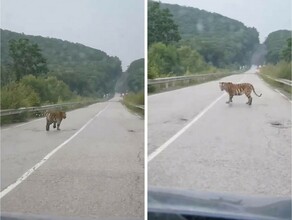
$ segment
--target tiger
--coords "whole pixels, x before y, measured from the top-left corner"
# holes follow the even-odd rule
[[[229,100],[225,103],[229,103],[233,101],[232,100],[233,96],[238,95],[236,96],[244,94],[247,96],[248,100],[249,101],[245,104],[251,105],[252,103],[252,99],[251,95],[252,91],[254,92],[256,96],[261,97],[262,95],[263,94],[258,95],[255,91],[255,90],[252,84],[248,83],[233,84],[232,82],[219,82],[219,84],[221,91],[225,90],[229,95]]]
[[[47,111],[45,112],[46,122],[46,131],[49,131],[50,126],[53,122],[53,128],[56,128],[56,123],[57,125],[57,130],[60,130],[60,125],[62,120],[65,119],[66,119],[66,112],[62,111]]]

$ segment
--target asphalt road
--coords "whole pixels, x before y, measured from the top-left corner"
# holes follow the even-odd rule
[[[1,130],[1,192],[6,189],[28,170],[44,158],[48,154],[61,145],[60,149],[56,152],[26,179],[5,195],[1,200],[1,211],[12,213],[25,213],[49,216],[54,216],[118,218],[143,218],[144,214],[144,121],[129,111],[115,98],[109,102],[96,104],[66,113],[67,117],[61,124],[61,131],[51,129],[49,132],[45,131],[45,118],[40,119],[18,126],[12,126]]]
[[[291,196],[291,102],[278,93],[260,79],[257,75],[251,71],[247,73],[227,77],[219,80],[168,92],[148,96],[148,185],[155,186],[217,192],[226,192],[251,195],[286,196]],[[248,82],[253,84],[257,93],[262,93],[262,97],[256,97],[253,93],[253,106],[245,105],[248,99],[244,96],[237,96],[233,98],[233,104],[226,104],[228,97],[219,88],[219,81]]]

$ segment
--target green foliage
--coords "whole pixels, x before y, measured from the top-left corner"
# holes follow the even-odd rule
[[[15,75],[9,66],[1,65],[1,87],[6,85],[12,82],[16,81],[16,77]]]
[[[232,66],[247,65],[250,63],[250,58],[253,52],[259,43],[258,33],[255,28],[249,28],[245,26],[242,23],[215,13],[212,13],[194,8],[167,4],[161,4],[161,9],[168,9],[173,16],[174,22],[178,24],[178,29],[182,39],[179,44],[182,46],[187,46],[197,51],[204,59],[208,63],[217,67],[223,68]]]
[[[166,45],[162,43],[155,43],[149,48],[148,55],[148,78],[151,79],[159,77],[171,76],[189,74],[195,74],[201,72],[210,68],[208,64],[207,65],[201,55],[195,50],[185,45],[180,45],[177,47],[174,45]]]
[[[291,45],[292,39],[291,36],[288,40],[287,38],[287,46],[282,52],[282,57],[285,61],[290,62],[291,62],[291,52],[292,54]]]
[[[139,108],[132,106],[135,105],[144,105],[144,91],[141,91],[137,93],[130,93],[123,98],[123,102],[130,110],[134,111],[142,116],[144,115],[144,109]]]
[[[131,63],[128,69],[127,68],[128,76],[127,83],[129,90],[129,91],[137,93],[137,92],[143,90],[144,92],[144,59],[142,58]]]
[[[31,88],[32,88],[35,93],[39,94],[41,102],[44,103],[57,103],[57,102],[70,100],[73,96],[73,95],[69,88],[64,82],[59,80],[58,81],[56,77],[48,77],[46,78],[42,77],[36,78],[35,76],[29,75],[24,77],[23,77],[20,82],[21,83]]]
[[[166,45],[162,43],[153,43],[149,49],[148,54],[148,78],[151,79],[157,76],[161,76],[170,75],[180,74],[182,72],[174,72],[176,65],[177,67],[178,61],[178,55],[175,46],[171,45]]]
[[[280,61],[283,57],[282,58],[283,53],[283,49],[285,51],[286,48],[286,58],[284,58],[289,60],[289,43],[287,49],[287,40],[289,41],[288,39],[291,38],[291,31],[285,30],[280,30],[278,31],[277,31],[270,33],[264,43],[265,44],[267,49],[266,62],[268,63],[275,64]],[[290,50],[290,58],[291,56],[291,48]]]
[[[194,50],[189,47],[185,46],[181,46],[177,51],[181,65],[183,68],[183,72],[185,72],[187,74],[195,74],[193,73],[204,71],[202,70],[206,69],[206,64],[203,59],[201,55],[195,50]]]
[[[282,78],[291,80],[291,62],[280,61],[275,65],[269,64],[261,68],[261,73],[267,75],[271,76],[273,78]]]
[[[54,76],[59,80],[61,80],[68,85],[71,91],[80,96],[102,97],[106,93],[114,93],[115,85],[122,72],[121,61],[116,57],[112,57],[101,51],[76,43],[70,43],[70,42],[57,39],[40,37],[41,36],[32,36],[20,34],[5,30],[1,30],[1,47],[2,63],[1,68],[4,66],[7,70],[13,61],[9,54],[9,41],[13,40],[17,41],[23,38],[29,39],[32,44],[37,44],[41,50],[43,55],[47,61],[47,65],[50,71],[47,75]],[[7,71],[8,75],[12,77],[12,71]],[[27,74],[33,74],[33,72],[27,72]],[[10,80],[6,80],[8,84]]]
[[[130,93],[124,97],[124,101],[128,103],[130,103],[136,105],[144,105],[144,92],[142,91],[138,93]]]
[[[140,59],[136,60],[131,63],[126,71],[122,74],[117,83],[116,87],[116,91],[121,93],[132,92],[136,93],[139,91],[144,90],[144,57]]]
[[[46,59],[42,56],[41,51],[37,44],[33,43],[31,43],[28,39],[24,38],[16,40],[14,39],[9,40],[9,48],[10,56],[11,56],[13,60],[12,65],[12,69],[16,76],[16,79],[19,80],[24,76],[30,74],[37,76],[40,75],[45,74],[49,71],[48,70],[46,63]]]
[[[40,105],[40,98],[36,92],[31,88],[21,83],[18,83],[14,82],[1,88],[1,109],[16,109],[21,107],[25,107],[36,106]]]
[[[154,2],[150,1],[148,5],[148,46],[149,46],[156,42],[161,42],[165,44],[167,44],[179,41],[181,38],[178,31],[178,27],[175,23],[172,18],[172,14],[170,13],[168,9],[160,9],[160,3],[158,2]]]

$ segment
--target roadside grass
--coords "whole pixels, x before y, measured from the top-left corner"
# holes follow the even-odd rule
[[[124,96],[122,102],[128,109],[138,114],[143,117],[144,117],[144,91],[141,91],[137,93],[130,93]]]
[[[270,77],[276,79],[286,79],[291,80],[291,62],[286,62],[282,61],[275,65],[271,65],[271,64],[265,66],[260,69],[260,74],[259,74],[266,82],[272,86],[277,88],[282,91],[289,94],[290,100],[291,98],[291,86],[286,85],[282,83],[275,81],[267,77]]]
[[[274,65],[269,64],[261,68],[260,71],[263,74],[268,75],[273,78],[278,78],[287,79],[291,80],[291,62],[288,62],[282,61]]]

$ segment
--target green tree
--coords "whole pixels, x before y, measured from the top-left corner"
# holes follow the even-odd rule
[[[181,66],[183,66],[185,74],[186,73],[190,73],[195,74],[193,73],[199,72],[205,69],[207,64],[204,61],[202,57],[196,50],[192,50],[191,48],[186,46],[181,46],[183,47],[178,48],[177,52],[178,52],[179,59]]]
[[[132,62],[127,70],[128,74],[127,85],[130,91],[137,93],[139,91],[143,90],[144,88],[144,59],[140,59]]]
[[[287,46],[282,52],[282,56],[285,61],[290,62],[291,62],[291,55],[292,51],[291,48],[291,44],[292,38],[288,38],[290,39],[287,39]]]
[[[171,45],[166,45],[162,43],[155,43],[149,48],[148,57],[148,78],[151,79],[159,76],[168,75],[179,75],[184,71],[179,68],[178,55],[175,46]]]
[[[161,42],[165,44],[169,44],[170,43],[179,41],[181,39],[180,35],[178,31],[178,27],[174,22],[172,18],[172,14],[170,13],[168,9],[160,9],[160,3],[158,2],[154,2],[150,1],[148,5],[148,46],[149,46],[156,42]]]
[[[62,101],[69,100],[73,95],[69,88],[64,82],[59,80],[58,81],[56,77],[51,76],[47,78],[41,77],[36,77],[32,75],[27,75],[20,80],[20,83],[32,89],[35,93],[39,95],[42,104],[43,103],[57,103],[58,101]]]
[[[28,39],[22,38],[17,40],[13,39],[9,41],[9,49],[10,55],[13,59],[12,68],[16,76],[16,79],[19,80],[24,76],[30,74],[36,76],[44,74],[47,74],[48,70],[46,62],[46,59],[42,56],[41,51],[38,46],[39,45],[31,43]]]
[[[283,55],[282,51],[286,49],[287,41],[287,39],[291,38],[291,31],[285,30],[281,30],[277,31],[270,33],[264,43],[266,45],[267,49],[266,62],[269,63],[274,64],[278,63],[282,58],[283,60]],[[289,56],[288,54],[285,55]],[[288,56],[287,59],[289,58]]]
[[[16,109],[21,107],[25,107],[36,106],[40,105],[40,98],[38,94],[31,88],[21,83],[15,82],[13,82],[1,88],[1,109]]]

